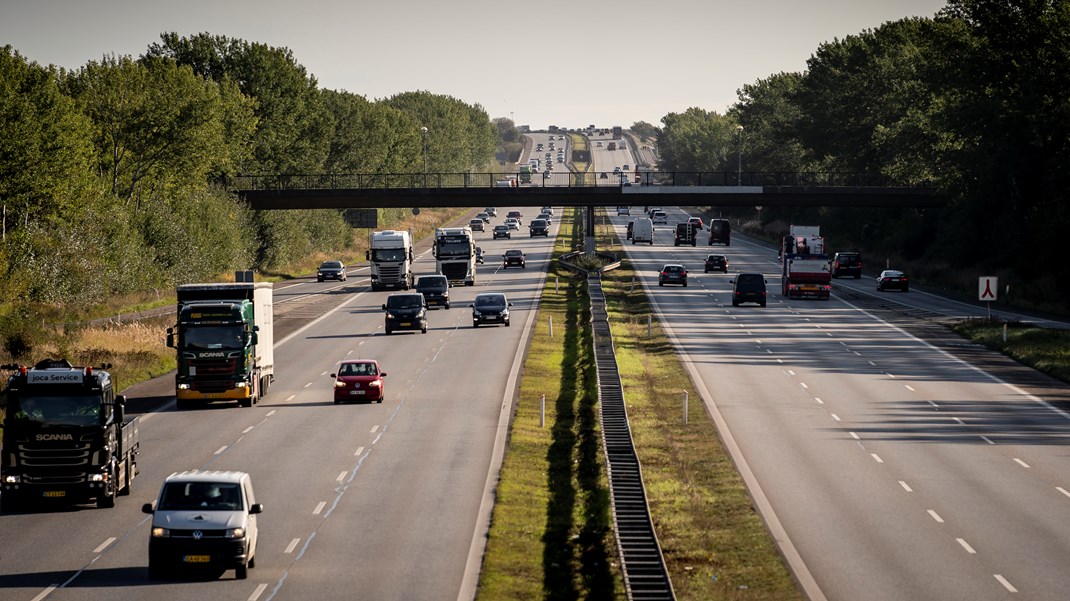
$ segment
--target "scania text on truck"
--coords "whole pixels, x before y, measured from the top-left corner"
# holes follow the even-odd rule
[[[54,501],[69,504],[95,502],[101,508],[114,507],[116,495],[127,495],[137,471],[136,455],[139,449],[139,418],[125,419],[125,397],[116,393],[116,386],[106,366],[77,368],[65,360],[47,360],[37,363],[32,369],[19,365],[4,365],[3,369],[14,370],[3,395],[5,414],[2,447],[0,454],[0,508],[5,512],[16,511],[32,502],[35,507],[43,502]]]
[[[407,290],[413,285],[413,249],[410,235],[408,231],[385,230],[372,233],[370,249],[366,252],[366,258],[370,261],[371,269],[370,279],[372,291],[376,291],[388,288],[395,288]]]
[[[273,292],[272,283],[215,283],[182,285],[177,288],[177,325],[167,330],[167,346],[177,350],[176,405],[180,410],[198,401],[234,400],[243,407],[251,407],[263,397],[273,380]]]
[[[441,228],[437,229],[432,251],[436,259],[436,267],[437,273],[446,276],[451,285],[462,283],[467,286],[474,286],[476,279],[476,256],[474,238],[471,229],[467,227],[458,228]]]

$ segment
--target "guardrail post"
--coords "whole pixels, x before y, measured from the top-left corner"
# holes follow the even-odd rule
[[[558,293],[559,291],[559,276],[555,276],[555,293]]]
[[[553,316],[549,317],[549,335],[552,339],[554,335],[553,332],[553,322],[552,317]]]
[[[682,398],[682,422],[685,427],[688,423],[688,392],[684,390]]]
[[[541,429],[545,426],[545,394],[540,396],[540,419],[539,423]]]
[[[648,315],[647,328],[647,338],[651,337],[651,332],[652,316]]]

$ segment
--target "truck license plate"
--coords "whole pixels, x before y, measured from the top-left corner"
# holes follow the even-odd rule
[[[186,555],[183,559],[184,562],[189,563],[210,563],[210,555]]]
[[[43,497],[52,498],[56,498],[65,497],[65,491],[44,491],[42,494]]]

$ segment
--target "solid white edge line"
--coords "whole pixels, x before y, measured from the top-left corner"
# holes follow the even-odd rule
[[[675,334],[671,326],[663,317],[656,295],[652,294],[645,278],[640,278],[640,282],[652,304],[663,329],[675,346],[678,355],[688,371],[692,381],[714,420],[723,442],[746,485],[748,491],[754,503],[755,508],[762,517],[773,539],[778,546],[790,570],[809,601],[827,601],[827,597],[822,590],[783,526],[727,425],[712,395],[700,375],[696,366]],[[624,245],[625,253],[630,256],[629,247]]]
[[[542,293],[548,274],[548,270],[541,270],[536,288],[536,292],[510,371],[503,394],[494,446],[470,547],[460,588],[458,592],[458,601],[467,601],[475,599],[483,556],[487,541],[495,499],[495,491],[504,457],[505,443],[508,436],[513,404],[518,398],[519,393],[518,382],[520,369],[528,348],[528,342],[534,329],[536,315],[541,304]],[[556,235],[549,249],[551,258],[556,240]],[[559,228],[557,235],[562,235]]]
[[[58,584],[54,584],[49,586],[31,600],[32,601],[40,601],[45,598],[53,592],[59,585]]]

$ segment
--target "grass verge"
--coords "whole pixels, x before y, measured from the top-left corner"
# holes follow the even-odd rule
[[[511,423],[508,448],[503,463],[478,592],[479,599],[624,599],[624,593],[616,560],[597,410],[597,388],[591,334],[588,324],[590,316],[585,280],[558,271],[556,258],[583,240],[582,230],[574,227],[571,209],[561,216],[561,231],[555,243],[554,256],[542,294],[535,330],[526,356],[517,407]],[[540,427],[540,399],[545,394],[545,427]]]
[[[1070,331],[1040,328],[1021,324],[1007,323],[1007,339],[1004,343],[1002,325],[996,325],[987,320],[967,320],[951,326],[952,330],[964,337],[1001,353],[1027,366],[1052,376],[1064,382],[1070,383]]]

